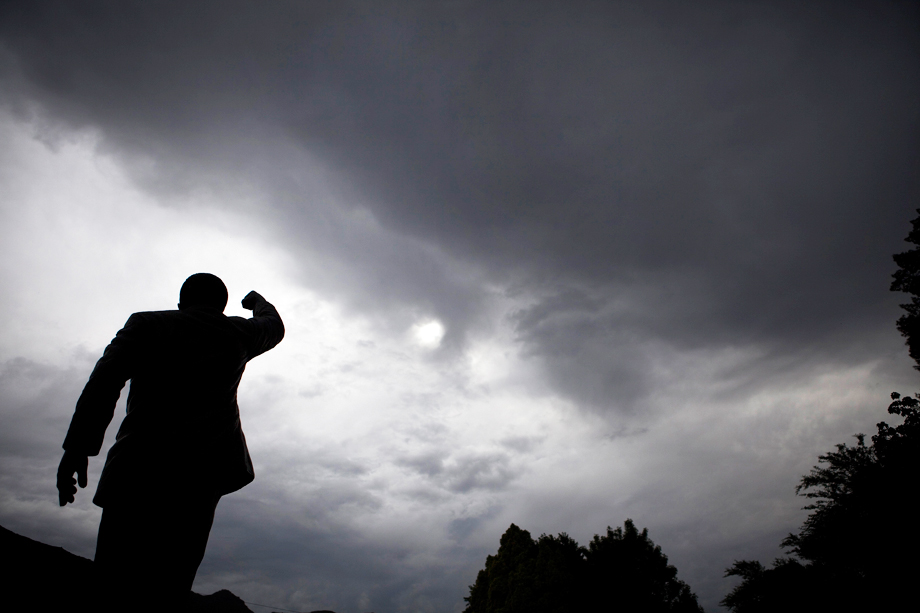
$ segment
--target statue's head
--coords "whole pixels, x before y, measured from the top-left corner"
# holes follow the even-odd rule
[[[222,313],[228,301],[228,291],[221,279],[211,273],[196,273],[187,278],[181,287],[178,308],[182,310],[192,307],[201,307],[214,308]]]

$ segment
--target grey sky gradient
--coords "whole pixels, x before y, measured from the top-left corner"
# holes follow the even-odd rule
[[[817,456],[856,431],[872,431],[893,388],[909,394],[916,379],[894,326],[900,298],[888,292],[893,263],[919,202],[920,60],[917,4],[909,2],[502,2],[200,2],[12,2],[0,8],[0,107],[13,147],[0,159],[4,214],[12,229],[3,282],[26,289],[3,303],[63,329],[55,354],[24,332],[3,332],[3,466],[51,470],[74,401],[94,358],[132,310],[172,307],[173,296],[145,305],[153,290],[115,284],[121,269],[96,254],[96,241],[115,240],[126,267],[142,261],[154,277],[160,261],[202,262],[165,241],[217,221],[201,244],[271,254],[282,314],[295,331],[277,357],[249,371],[242,392],[261,413],[246,422],[261,479],[222,504],[199,584],[297,609],[452,612],[511,520],[534,533],[567,531],[581,542],[630,516],[661,545],[710,611],[729,588],[720,573],[734,558],[778,555],[776,543],[803,518],[791,489]],[[94,159],[113,194],[129,194],[148,231],[91,200],[69,207],[66,185],[34,185],[40,160]],[[31,256],[28,233],[66,233],[21,211],[28,201],[48,215],[88,219],[84,239],[68,243],[71,260],[105,262],[81,279],[89,294],[68,297],[53,255]],[[72,534],[28,514],[43,494],[18,469],[4,469],[1,519],[91,552],[92,508]],[[434,349],[418,350],[407,331],[435,319],[445,331]],[[68,315],[37,299],[53,286],[77,309]],[[104,193],[91,183],[71,193]]]

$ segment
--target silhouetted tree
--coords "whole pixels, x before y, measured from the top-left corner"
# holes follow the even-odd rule
[[[512,523],[500,539],[500,546],[496,556],[487,556],[485,568],[478,573],[476,581],[470,588],[470,596],[464,599],[469,603],[465,611],[479,613],[503,611],[511,612],[526,609],[533,601],[532,592],[533,586],[530,577],[533,571],[533,564],[536,557],[536,546],[528,531],[521,529]]]
[[[726,576],[739,576],[743,581],[720,603],[736,613],[784,610],[876,610],[894,606],[908,597],[916,565],[909,562],[920,543],[920,530],[914,518],[917,479],[920,471],[920,401],[894,393],[888,412],[903,417],[905,422],[895,428],[881,421],[870,445],[866,445],[865,436],[859,433],[856,446],[836,445],[836,451],[818,457],[822,464],[803,477],[795,492],[814,501],[805,508],[811,511],[798,533],[789,535],[781,544],[803,562],[787,558],[775,561],[771,569],[764,568],[759,562],[737,561],[726,572]]]
[[[612,530],[609,526],[605,537],[595,535],[587,548],[587,570],[591,599],[589,610],[617,611],[668,612],[694,613],[702,611],[689,587],[677,578],[677,569],[668,563],[668,559],[649,537],[647,528],[639,532],[631,519],[627,519],[623,527]]]
[[[721,601],[722,605],[737,613],[773,613],[779,611],[807,611],[811,612],[826,610],[829,598],[829,593],[825,586],[816,585],[817,576],[797,560],[787,557],[774,560],[772,568],[767,569],[759,561],[736,561],[726,572],[726,576],[740,576],[743,582],[737,586]]]
[[[757,561],[736,561],[725,573],[743,579],[720,603],[736,613],[754,613],[779,610],[792,611],[834,610],[839,611],[894,610],[913,599],[912,588],[917,563],[912,561],[920,544],[920,523],[915,520],[917,479],[920,474],[920,401],[892,392],[888,413],[903,417],[903,423],[896,427],[880,422],[869,446],[863,434],[858,434],[856,446],[837,445],[835,451],[818,457],[821,464],[800,480],[796,493],[814,501],[804,508],[811,511],[798,533],[789,535],[780,545],[800,559],[780,558],[768,569]],[[911,303],[901,305],[906,312],[896,323],[920,371],[920,247],[894,256],[899,268],[890,289],[911,294]],[[920,246],[920,217],[913,219],[912,228],[905,241]]]
[[[898,291],[905,292],[911,295],[911,302],[900,306],[907,312],[897,320],[897,328],[906,339],[910,355],[916,363],[914,367],[920,371],[920,248],[916,248],[892,256],[900,269],[893,274],[894,280],[891,286],[891,291]],[[920,215],[912,221],[912,229],[904,240],[915,245],[920,245]]]
[[[558,537],[543,534],[537,541],[537,557],[532,580],[537,587],[536,594],[536,606],[531,610],[549,613],[563,613],[573,610],[573,605],[579,605],[584,591],[584,574],[583,570],[585,549],[565,533],[560,533]]]
[[[571,613],[594,610],[632,612],[702,612],[687,584],[676,579],[676,569],[667,563],[667,559],[648,537],[647,529],[639,533],[630,519],[623,528],[609,529],[604,537],[596,536],[587,550],[563,532],[557,537],[545,535],[534,541],[528,532],[512,524],[501,539],[497,555],[487,557],[485,568],[480,571],[465,600],[468,604],[464,613]]]
[[[575,610],[571,606],[573,600],[579,598],[580,581],[583,574],[584,549],[564,533],[556,537],[543,535],[535,542],[528,532],[512,524],[500,539],[500,546],[496,556],[487,556],[485,568],[479,572],[475,584],[470,587],[470,596],[465,598],[468,604],[466,611],[470,613],[500,612],[505,613],[521,612],[560,613]]]

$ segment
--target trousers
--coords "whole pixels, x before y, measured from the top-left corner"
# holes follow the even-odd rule
[[[166,502],[135,501],[120,501],[109,503],[104,507],[99,529],[94,563],[101,602],[108,603],[111,610],[134,610],[143,611],[180,610],[189,597],[196,574],[204,555],[220,495],[208,491],[185,493]]]

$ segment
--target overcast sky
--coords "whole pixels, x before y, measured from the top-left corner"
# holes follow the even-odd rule
[[[920,202],[920,23],[914,2],[771,2],[5,2],[0,9],[0,403],[0,525],[91,558],[100,511],[82,490],[75,505],[59,509],[53,478],[74,404],[101,350],[133,311],[175,308],[182,280],[199,270],[218,274],[231,290],[230,314],[245,315],[238,302],[252,288],[278,306],[288,332],[281,346],[250,363],[240,391],[241,413],[258,476],[252,485],[222,500],[195,589],[206,594],[226,587],[245,600],[300,611],[459,612],[478,571],[512,521],[534,534],[566,532],[581,543],[630,517],[658,543],[710,612],[734,583],[721,575],[734,559],[775,559],[779,541],[806,517],[793,488],[821,454],[885,418],[890,391],[914,392],[918,379],[894,324],[904,297],[888,292],[893,265]],[[93,489],[104,458],[89,464]],[[112,441],[124,404],[107,434]]]

